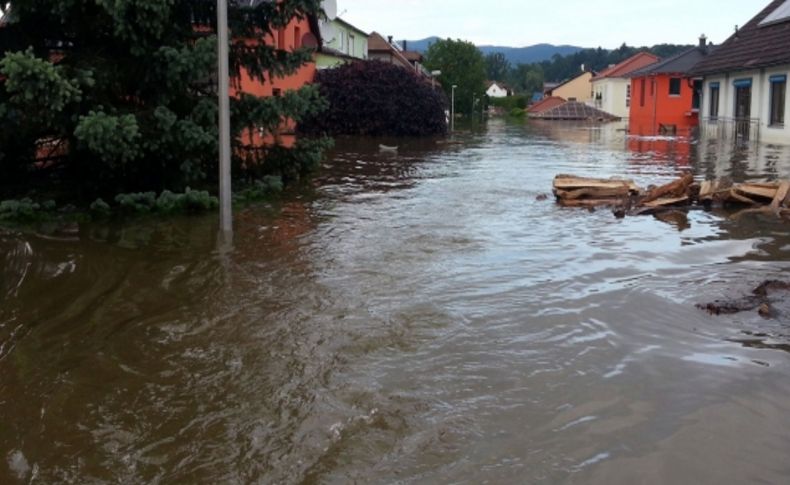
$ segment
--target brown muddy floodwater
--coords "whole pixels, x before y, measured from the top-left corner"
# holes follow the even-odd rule
[[[378,141],[342,140],[311,189],[291,196],[278,206],[250,208],[238,213],[234,249],[218,250],[215,216],[66,228],[0,231],[0,483],[470,483],[699,484],[790,483],[790,321],[761,319],[755,312],[714,318],[696,309],[694,304],[742,294],[768,278],[790,278],[790,226],[767,218],[731,220],[726,213],[691,212],[688,217],[615,219],[609,211],[564,210],[535,197],[548,192],[556,173],[629,176],[644,184],[664,181],[688,169],[701,178],[728,175],[737,180],[790,177],[790,150],[765,145],[738,152],[725,144],[628,138],[617,126],[510,124],[493,120],[484,131],[459,133],[455,143],[402,140],[399,154],[378,153]]]

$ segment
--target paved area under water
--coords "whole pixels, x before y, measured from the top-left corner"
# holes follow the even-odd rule
[[[738,152],[725,143],[628,138],[618,125],[508,124],[493,120],[484,131],[458,133],[454,142],[400,141],[400,153],[378,153],[378,141],[342,140],[312,188],[271,207],[250,208],[238,213],[233,250],[218,250],[215,216],[37,231],[0,230],[0,483],[520,483],[657,484],[789,483],[790,476],[790,321],[761,319],[756,313],[711,318],[694,304],[745,293],[765,279],[789,277],[790,226],[765,218],[732,219],[728,214],[697,211],[685,216],[615,219],[609,211],[566,210],[536,197],[549,192],[555,173],[628,176],[643,184],[662,182],[690,169],[701,178],[727,175],[739,180],[790,177],[790,150],[765,145]]]

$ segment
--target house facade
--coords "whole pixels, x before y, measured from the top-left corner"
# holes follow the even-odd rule
[[[325,69],[335,67],[350,62],[368,59],[368,34],[355,26],[338,17],[333,20],[320,21],[320,28],[323,40],[322,49],[316,53],[315,60],[317,69]]]
[[[620,118],[628,118],[630,114],[631,101],[632,95],[630,74],[657,62],[661,59],[656,56],[646,52],[641,52],[628,59],[603,71],[592,79],[592,105],[597,108]]]
[[[702,80],[692,75],[692,70],[716,48],[707,44],[707,40],[703,35],[697,46],[670,58],[629,74],[631,81],[631,97],[629,121],[629,133],[646,136],[676,134],[687,135],[699,125],[699,116],[702,94]]]
[[[493,81],[488,83],[488,87],[486,91],[486,95],[491,98],[502,98],[507,97],[511,95],[511,91],[503,84]]]
[[[579,75],[560,84],[546,89],[544,93],[545,97],[558,97],[568,101],[588,102],[592,99],[591,90],[591,81],[593,78],[593,73],[589,72],[582,72]]]
[[[790,75],[790,0],[774,0],[755,17],[726,41],[717,50],[695,68],[695,74],[704,76],[702,108],[702,134],[715,138],[732,138],[742,141],[760,141],[777,144],[790,145],[790,124],[786,124],[786,116],[790,108],[787,93],[787,82]]]

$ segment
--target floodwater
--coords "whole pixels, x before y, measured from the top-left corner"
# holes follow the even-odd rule
[[[618,220],[608,211],[567,210],[536,197],[549,192],[555,173],[632,177],[641,184],[663,182],[688,169],[702,178],[728,175],[737,180],[790,177],[790,150],[766,145],[737,151],[725,143],[628,138],[619,125],[509,124],[493,120],[485,130],[461,132],[450,143],[400,140],[400,153],[378,153],[378,141],[342,140],[311,189],[289,195],[280,205],[248,208],[238,214],[233,248],[217,243],[215,216],[0,232],[0,483],[508,483],[660,484],[789,483],[790,468],[790,320],[763,320],[755,312],[714,318],[696,309],[694,304],[745,294],[765,279],[787,277],[790,264],[790,225],[767,218],[703,212]]]

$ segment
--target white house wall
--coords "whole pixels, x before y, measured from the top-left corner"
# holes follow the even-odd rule
[[[593,82],[593,87],[594,97],[592,102],[595,107],[613,115],[624,119],[628,118],[630,114],[630,106],[628,103],[628,89],[630,85],[630,79],[614,78],[607,78]],[[602,98],[600,102],[596,100],[599,96]]]
[[[746,79],[752,79],[751,118],[759,120],[759,138],[761,142],[779,144],[790,144],[790,90],[786,91],[785,102],[785,124],[781,127],[770,127],[770,77],[776,75],[786,75],[790,82],[790,65],[777,68],[766,69],[758,71],[747,71],[707,77],[704,82],[702,110],[701,117],[707,121],[710,116],[710,87],[712,83],[719,82],[720,90],[719,118],[732,120],[735,116],[735,88],[733,83],[737,80]]]
[[[496,98],[500,98],[507,97],[507,91],[497,85],[493,85],[487,90],[487,94],[489,97]]]

